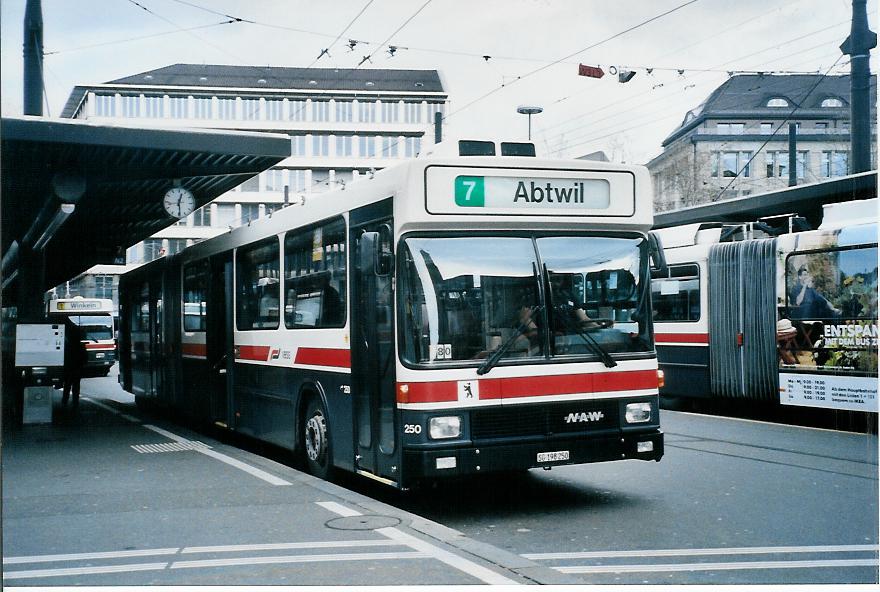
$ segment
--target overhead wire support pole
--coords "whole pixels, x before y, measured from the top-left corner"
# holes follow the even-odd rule
[[[858,173],[871,170],[870,80],[869,51],[877,46],[877,35],[868,28],[866,4],[868,0],[852,0],[853,11],[851,34],[840,47],[843,53],[850,56],[851,70],[851,100],[850,104],[851,122],[851,173]]]

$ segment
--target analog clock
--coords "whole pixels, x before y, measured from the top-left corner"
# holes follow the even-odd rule
[[[164,208],[168,214],[178,219],[187,216],[195,210],[195,199],[192,193],[184,187],[173,187],[165,193],[163,201]]]

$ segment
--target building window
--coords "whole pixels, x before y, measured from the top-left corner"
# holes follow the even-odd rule
[[[161,96],[144,96],[144,116],[150,118],[160,118],[164,117],[164,98]],[[173,104],[172,106],[172,114],[173,112]]]
[[[284,182],[283,181],[283,169],[271,169],[264,172],[264,186],[266,191],[283,191]]]
[[[275,99],[269,100],[268,98],[265,102],[266,119],[276,121],[283,119],[283,101]]]
[[[166,254],[170,256],[180,252],[187,247],[187,239],[173,239],[168,239],[168,246]]]
[[[437,112],[441,113],[441,117],[445,117],[445,103],[428,103],[429,113],[429,122],[433,122],[434,114]]]
[[[789,173],[789,156],[787,151],[768,151],[766,155],[766,167],[767,177],[788,177]],[[808,151],[797,151],[796,174],[798,179],[805,178],[808,167]]]
[[[336,156],[341,157],[347,157],[352,156],[353,152],[352,141],[352,136],[336,136]]]
[[[397,137],[393,137],[383,136],[381,140],[381,156],[384,158],[397,158],[399,154],[398,143],[399,141]]]
[[[336,121],[341,122],[353,122],[353,103],[350,101],[338,101],[335,103]]]
[[[241,220],[242,224],[244,224],[259,219],[259,204],[241,204]]]
[[[828,129],[828,123],[826,122],[816,122],[814,126],[816,130],[822,130],[821,134],[825,132],[823,131]]]
[[[194,118],[199,119],[210,119],[213,117],[212,98],[194,98]]]
[[[750,177],[750,164],[749,162],[752,157],[752,151],[727,151],[723,152],[714,152],[712,159],[712,177],[736,177],[738,173],[742,177]]]
[[[158,258],[164,255],[163,240],[161,239],[145,239],[143,242],[143,255],[142,262],[148,262]]]
[[[312,135],[312,156],[329,156],[329,135]]]
[[[206,227],[211,227],[211,209],[210,205],[207,205],[201,208],[200,208],[193,213],[193,226]]]
[[[235,98],[218,98],[218,115],[220,120],[231,120],[235,119]]]
[[[280,279],[279,242],[275,236],[266,241],[238,249],[236,256],[236,273],[237,295],[236,300],[237,326],[238,330],[268,329],[278,329],[280,316]]]
[[[267,203],[263,204],[264,208],[264,214],[268,216],[276,211],[280,210],[284,205],[280,203]]]
[[[235,204],[217,204],[217,222],[214,226],[223,227],[231,227],[236,225]]]
[[[376,102],[360,102],[358,106],[358,117],[360,122],[365,123],[374,123],[376,120]]]
[[[405,123],[422,123],[422,103],[404,103],[404,111]]]
[[[305,100],[289,101],[289,119],[292,121],[305,121],[306,117],[306,106],[307,104]]]
[[[113,298],[114,284],[114,275],[99,274],[94,276],[95,286],[95,297],[100,298]]]
[[[306,188],[306,170],[289,170],[289,182],[290,190],[294,192],[303,192]]]
[[[243,192],[258,192],[260,189],[260,184],[259,177],[260,176],[256,175],[245,180],[239,187],[239,190]]]
[[[188,97],[170,97],[170,103],[171,117],[174,118],[183,119],[188,117]]]
[[[787,99],[779,97],[775,97],[768,100],[766,104],[767,107],[775,108],[784,107],[788,107],[789,103]]]
[[[285,326],[292,329],[305,328],[340,327],[345,325],[346,293],[346,230],[344,221],[340,217],[332,222],[304,231],[289,232],[284,240],[285,261],[284,280],[285,302],[284,307]]]
[[[744,123],[717,123],[717,133],[723,135],[742,135],[744,131]]]
[[[325,122],[329,121],[329,101],[312,101],[312,120],[316,122]]]
[[[257,120],[261,119],[260,99],[242,99],[242,119],[247,120]]]
[[[122,113],[123,117],[140,117],[140,96],[122,96]]]
[[[112,117],[116,116],[116,99],[115,95],[96,95],[94,96],[95,102],[95,116]]]
[[[381,122],[388,123],[399,121],[399,102],[383,102],[381,106]]]
[[[822,101],[820,106],[823,108],[839,108],[844,106],[843,102],[840,98],[834,97],[828,97]]]
[[[822,151],[821,156],[820,168],[822,177],[836,177],[845,176],[848,171],[848,151]]]
[[[421,137],[411,137],[405,137],[404,142],[405,151],[404,154],[407,158],[419,156],[418,155],[421,149]]]
[[[295,135],[291,137],[291,156],[306,156],[306,135]]]
[[[760,126],[760,133],[763,135],[768,135],[773,133],[774,125],[771,123],[761,123]]]
[[[376,157],[376,138],[373,136],[359,136],[359,151],[361,157]]]

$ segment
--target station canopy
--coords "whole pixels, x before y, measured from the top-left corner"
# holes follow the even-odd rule
[[[34,245],[49,232],[50,239],[41,247],[45,255],[45,275],[41,292],[65,281],[96,264],[120,262],[126,248],[177,222],[164,211],[163,200],[166,191],[177,184],[193,192],[197,208],[290,156],[290,137],[280,134],[204,130],[150,129],[24,116],[0,120],[0,156],[2,160],[2,226],[0,234],[4,256],[15,241],[16,245]],[[4,276],[9,277],[16,272],[15,264],[4,262]],[[64,203],[74,203],[73,211],[65,218],[57,212],[72,209]]]
[[[793,214],[804,217],[814,229],[821,223],[823,212],[822,206],[826,204],[875,198],[877,194],[877,171],[869,171],[819,182],[790,187],[781,190],[699,205],[661,213],[654,215],[654,228],[658,229],[689,224],[714,222],[725,223],[753,222],[763,218]]]

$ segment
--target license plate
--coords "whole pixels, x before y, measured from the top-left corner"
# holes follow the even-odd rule
[[[103,359],[105,356],[105,354],[103,353],[97,353],[96,355],[96,359]]]
[[[545,452],[537,454],[537,462],[540,463],[545,462],[562,461],[569,460],[570,456],[569,451],[565,450],[563,451]]]

